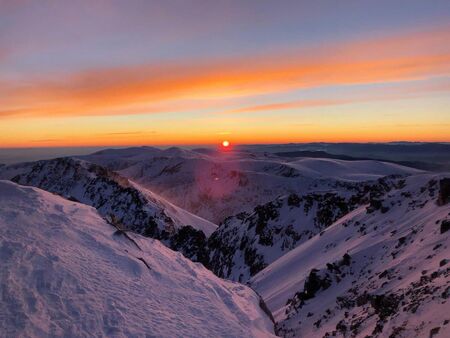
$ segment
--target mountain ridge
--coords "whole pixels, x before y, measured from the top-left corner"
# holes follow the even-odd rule
[[[273,324],[260,305],[261,301],[258,295],[246,286],[219,279],[201,265],[192,262],[153,239],[143,237],[130,232],[125,235],[109,224],[91,207],[68,200],[37,188],[21,186],[9,181],[0,181],[0,225],[1,235],[0,256],[3,262],[0,271],[0,280],[2,287],[2,301],[0,305],[0,324],[3,336],[75,336],[79,337],[102,336],[155,336],[188,337],[231,336],[274,337]]]
[[[262,295],[277,321],[277,333],[287,337],[308,335],[331,336],[335,335],[366,336],[388,336],[395,333],[401,336],[426,336],[437,327],[442,334],[449,331],[447,311],[450,286],[449,278],[448,255],[449,232],[445,228],[450,216],[450,204],[438,204],[440,189],[447,184],[448,174],[423,174],[405,178],[405,184],[382,195],[379,203],[370,203],[361,206],[338,220],[324,231],[281,257],[251,279],[250,284]]]

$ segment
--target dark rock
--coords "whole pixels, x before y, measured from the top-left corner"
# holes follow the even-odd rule
[[[317,274],[317,270],[313,269],[305,281],[303,295],[304,295],[303,299],[306,300],[314,297],[317,291],[321,289],[325,290],[326,289],[330,287],[331,283],[331,282],[327,277],[323,278],[321,277]]]
[[[436,327],[432,329],[431,328],[429,335],[430,338],[432,338],[439,333],[440,329],[440,327]]]
[[[341,262],[342,266],[343,265],[349,266],[351,263],[351,257],[347,252],[346,255],[345,253]]]
[[[371,297],[370,302],[371,306],[375,309],[375,312],[379,315],[380,319],[384,319],[390,316],[396,312],[398,306],[398,302],[397,298],[393,295],[376,295]]]
[[[439,185],[439,193],[437,203],[442,206],[450,202],[450,178],[444,178],[440,180]]]
[[[448,231],[449,229],[450,231],[450,220],[443,220],[441,223],[440,229],[440,233],[442,234]]]
[[[377,276],[380,278],[382,278],[387,277],[388,273],[388,270],[386,270],[384,271]]]
[[[372,200],[370,204],[367,208],[367,213],[372,213],[377,210],[380,210],[381,212],[382,213],[387,213],[385,212],[389,211],[389,207],[382,205],[382,202],[379,200]]]
[[[346,333],[347,329],[347,327],[344,320],[339,321],[336,325],[336,330],[340,332],[344,335]]]
[[[301,199],[297,194],[293,193],[288,196],[288,198],[287,202],[289,206],[292,206],[299,207],[301,202]]]
[[[194,228],[188,225],[181,228],[174,234],[169,237],[169,247],[174,250],[182,253],[187,257],[195,261],[198,261],[204,263],[206,262],[208,256],[206,250],[206,238],[205,234],[201,231]]]
[[[275,321],[271,311],[269,309],[264,301],[261,296],[257,295],[259,296],[259,305],[260,307],[266,315],[270,318],[273,323],[275,323]]]

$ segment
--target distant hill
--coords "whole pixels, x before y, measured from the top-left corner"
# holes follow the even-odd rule
[[[450,170],[450,163],[442,162],[443,163],[433,162],[409,161],[395,161],[387,159],[378,158],[362,157],[356,157],[347,155],[339,154],[334,154],[328,153],[324,151],[316,151],[301,150],[297,151],[278,152],[274,154],[281,157],[290,158],[302,157],[317,158],[324,158],[337,159],[349,161],[372,160],[384,161],[387,162],[394,163],[414,168],[429,171],[445,171]]]
[[[262,151],[274,153],[284,152],[305,151],[323,151],[329,154],[351,156],[351,157],[377,159],[397,161],[415,161],[437,163],[450,163],[450,143],[436,143],[402,142],[380,143],[322,143],[301,143],[279,144],[255,145],[244,145],[237,148],[249,151]]]

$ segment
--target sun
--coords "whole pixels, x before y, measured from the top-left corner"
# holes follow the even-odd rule
[[[226,140],[225,139],[222,143],[222,146],[226,148],[230,146],[230,142]]]

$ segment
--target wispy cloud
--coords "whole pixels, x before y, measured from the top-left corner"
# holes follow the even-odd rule
[[[39,139],[29,140],[29,142],[34,143],[48,143],[59,142],[63,140],[61,139],[47,138],[49,139]]]
[[[299,109],[316,107],[333,106],[374,101],[387,100],[399,100],[407,98],[416,98],[428,95],[434,92],[450,92],[450,82],[436,83],[432,84],[426,83],[414,83],[413,83],[391,86],[382,90],[374,90],[367,94],[357,96],[356,94],[352,98],[332,99],[308,99],[292,101],[271,103],[247,106],[236,109],[225,110],[220,113],[225,114],[248,113],[255,113],[267,111],[275,111],[293,109]]]
[[[3,95],[0,102],[3,108],[0,112],[1,118],[16,115],[29,116],[57,116],[110,115],[140,113],[155,113],[186,109],[175,103],[181,100],[192,100],[192,109],[212,99],[233,99],[238,97],[333,85],[345,85],[423,79],[438,75],[450,75],[450,49],[441,44],[450,41],[450,29],[442,29],[433,31],[356,41],[305,50],[280,51],[269,55],[259,55],[207,62],[175,63],[152,65],[128,66],[109,69],[97,69],[68,75],[61,78],[51,78],[30,82],[26,84],[8,83],[0,85]],[[346,104],[346,100],[307,101],[262,105],[238,109],[233,112],[243,112],[252,110],[285,109],[289,108],[337,104]]]
[[[250,106],[240,108],[232,110],[225,111],[224,113],[245,113],[252,112],[273,111],[289,109],[295,109],[312,107],[316,107],[332,105],[337,105],[349,103],[354,102],[354,100],[325,100],[303,100],[286,102],[282,102],[266,104]]]
[[[140,135],[151,134],[155,134],[158,132],[154,131],[130,131],[128,132],[115,132],[101,133],[97,134],[100,135],[115,136],[113,135],[119,136]]]

